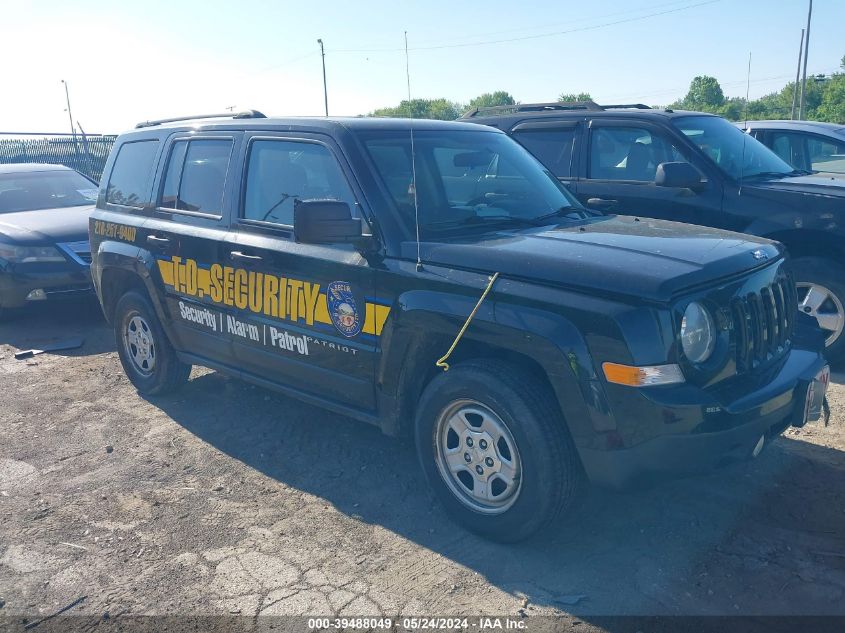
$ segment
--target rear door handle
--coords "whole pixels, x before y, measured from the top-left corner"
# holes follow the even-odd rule
[[[606,199],[594,197],[595,198],[589,198],[587,201],[588,206],[592,206],[600,208],[610,208],[618,205],[618,200],[612,199]]]
[[[244,254],[243,252],[237,251],[230,252],[230,256],[232,260],[241,260],[249,262],[258,262],[263,260],[262,256]]]

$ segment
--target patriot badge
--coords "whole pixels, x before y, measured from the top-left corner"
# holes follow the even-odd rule
[[[338,331],[345,336],[350,338],[359,334],[362,328],[362,323],[349,282],[336,281],[329,284],[326,291],[328,309],[333,323]]]

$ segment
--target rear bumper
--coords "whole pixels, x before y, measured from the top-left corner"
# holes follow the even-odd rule
[[[648,401],[656,420],[663,420],[664,433],[629,447],[612,450],[581,448],[579,452],[588,476],[594,483],[615,488],[624,488],[639,482],[657,480],[704,472],[730,462],[750,458],[791,425],[800,426],[804,425],[808,391],[813,384],[815,397],[811,407],[810,420],[818,418],[826,384],[815,383],[817,376],[824,376],[825,361],[819,353],[794,348],[785,363],[771,380],[751,393],[745,394],[729,403],[716,403],[712,400],[691,402],[690,397],[696,391],[687,389],[643,390],[643,397]],[[678,432],[670,422],[687,430]]]
[[[0,271],[0,308],[19,308],[35,303],[73,298],[91,295],[93,290],[89,271],[86,267],[67,264],[59,269],[26,271],[14,270]],[[28,298],[32,292],[43,289],[43,298],[39,299]]]

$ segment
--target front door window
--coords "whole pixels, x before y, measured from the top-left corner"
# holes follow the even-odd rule
[[[654,182],[657,167],[660,163],[684,160],[679,151],[669,142],[664,137],[654,134],[647,128],[614,126],[593,128],[590,146],[589,179],[649,182]]]

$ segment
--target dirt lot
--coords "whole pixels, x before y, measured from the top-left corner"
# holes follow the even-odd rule
[[[186,389],[176,396],[146,400],[138,395],[122,374],[111,334],[94,307],[43,312],[0,328],[0,615],[44,616],[86,595],[74,614],[151,614],[519,614],[569,613],[589,624],[591,616],[617,614],[845,614],[845,375],[834,374],[831,425],[792,429],[752,463],[733,466],[706,477],[676,482],[630,494],[592,491],[580,512],[564,521],[554,535],[514,546],[491,545],[453,525],[427,492],[411,446],[382,436],[372,428],[199,368]],[[21,361],[13,359],[15,349],[73,333],[87,337],[83,349]]]

